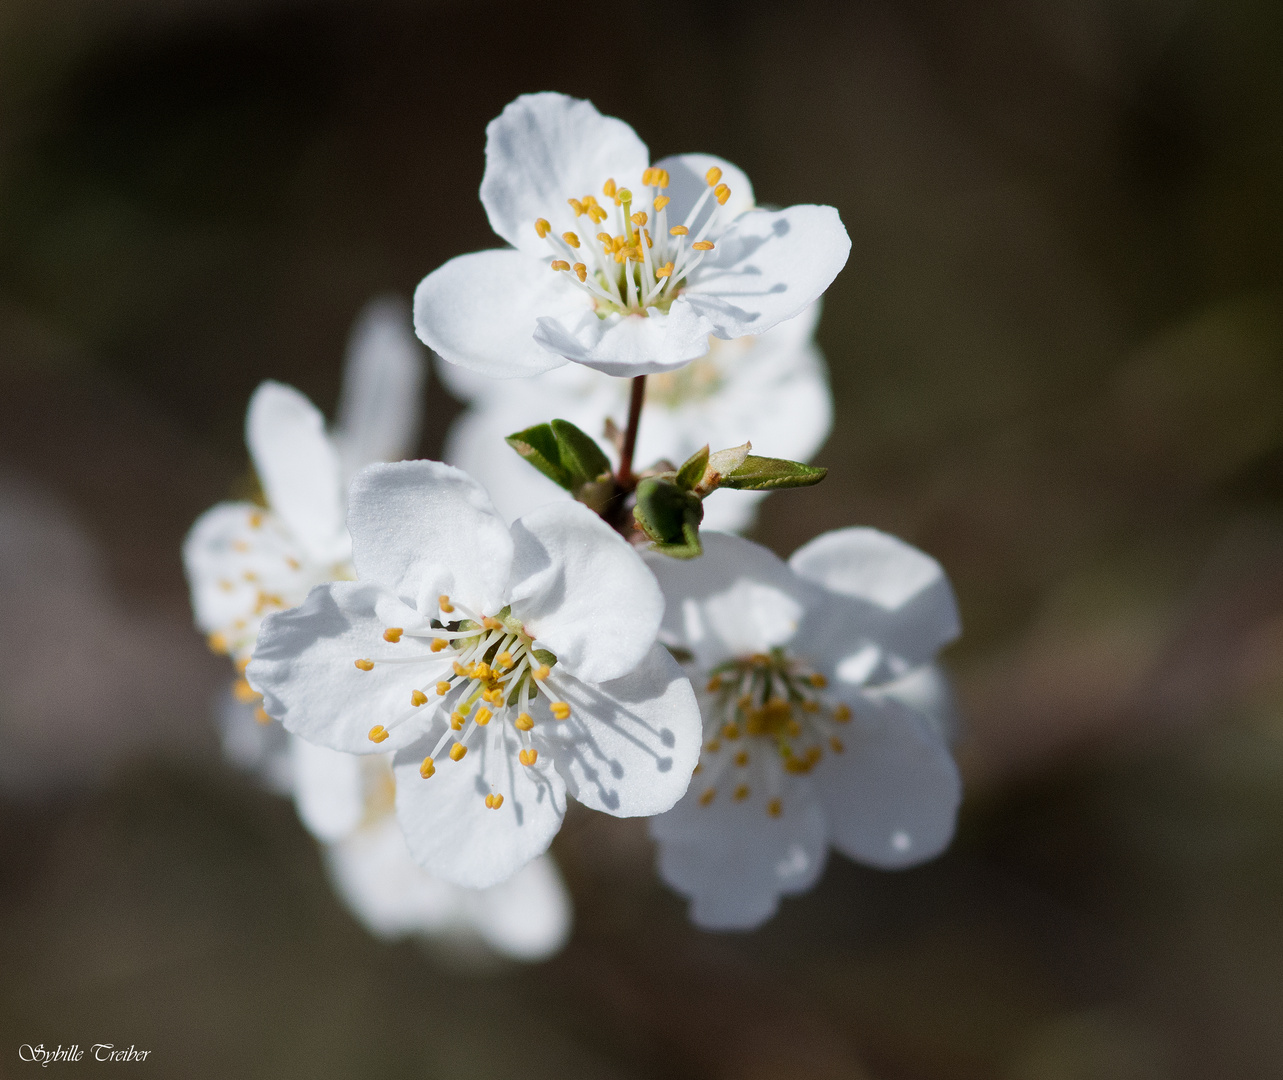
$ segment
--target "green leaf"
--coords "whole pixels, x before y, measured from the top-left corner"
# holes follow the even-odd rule
[[[572,476],[576,487],[595,481],[611,471],[610,462],[595,440],[571,423],[560,419],[553,419],[550,426],[560,451],[560,463]]]
[[[721,478],[720,487],[742,490],[770,490],[811,486],[821,481],[827,474],[827,469],[787,460],[748,455],[737,469]]]
[[[560,447],[550,424],[543,423],[508,436],[505,441],[531,465],[560,486],[571,491],[574,483],[569,472],[561,463]]]
[[[676,558],[691,558],[703,553],[699,535],[699,525],[703,516],[703,506],[699,497],[681,488],[671,479],[664,477],[649,477],[638,484],[634,517],[646,536],[654,542],[651,549]]]
[[[707,443],[703,448],[691,456],[681,467],[678,471],[675,480],[678,486],[687,491],[694,489],[699,483],[703,477],[709,460],[709,447]]]
[[[543,649],[534,649],[533,654],[541,663],[551,668],[557,664],[558,660],[555,654],[549,650]]]

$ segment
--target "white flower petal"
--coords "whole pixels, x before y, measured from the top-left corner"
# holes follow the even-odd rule
[[[422,761],[434,748],[437,740],[434,734],[399,752],[394,759],[397,793],[397,815],[414,858],[428,872],[444,880],[468,888],[488,888],[509,878],[528,862],[544,852],[560,827],[565,808],[565,783],[553,768],[528,768],[518,763],[515,731],[503,731],[508,753],[492,757],[487,738],[474,737],[472,750],[458,762],[446,757],[437,763],[435,774],[426,780],[419,774]],[[497,810],[485,806],[484,796],[492,790],[486,776],[505,800]]]
[[[323,416],[304,395],[291,387],[268,380],[260,385],[251,398],[246,419],[246,441],[270,508],[279,515],[310,556],[317,562],[339,561],[348,557],[348,544],[343,520],[342,477],[337,451],[325,432]]]
[[[651,307],[646,316],[613,314],[603,320],[589,307],[560,316],[550,311],[538,319],[534,340],[550,352],[613,376],[628,377],[659,372],[680,366],[706,353],[709,347],[708,337],[718,326],[689,303],[683,294],[674,302],[667,313]]]
[[[513,552],[511,535],[481,486],[461,470],[438,462],[422,460],[370,466],[357,475],[350,488],[349,527],[353,537],[353,560],[360,578],[380,582],[427,617],[435,617],[439,595],[458,598],[477,615],[491,615],[507,604],[507,587]]]
[[[596,514],[579,502],[558,502],[541,507],[513,523],[512,612],[540,644],[552,650],[566,670],[582,680],[598,683],[621,677],[636,667],[654,644],[665,604],[654,577],[634,548]]]
[[[365,812],[364,790],[361,758],[315,744],[293,735],[289,741],[294,780],[293,789],[295,806],[300,818],[309,831],[322,842],[333,842],[347,835],[360,824]]]
[[[725,339],[759,333],[797,315],[825,291],[846,263],[851,244],[835,208],[824,206],[798,205],[776,212],[754,211],[741,215],[717,241],[717,246],[693,273],[682,298],[712,325],[714,334]]]
[[[264,697],[263,707],[290,731],[320,745],[349,753],[362,754],[391,751],[415,738],[419,730],[411,723],[392,731],[388,740],[376,745],[367,737],[371,728],[408,712],[412,690],[430,688],[437,677],[429,659],[424,664],[378,663],[380,658],[428,654],[426,644],[407,637],[395,646],[382,640],[383,629],[396,626],[409,630],[426,628],[427,622],[388,591],[369,582],[336,582],[314,588],[301,606],[266,617],[245,677]],[[374,667],[367,671],[356,668],[357,659],[375,659]],[[441,670],[449,667],[447,661],[438,661]]]
[[[696,777],[690,791],[670,812],[652,818],[648,827],[658,846],[658,870],[665,882],[691,900],[690,916],[693,923],[707,930],[750,930],[762,924],[776,912],[779,896],[802,892],[814,886],[826,863],[828,841],[824,815],[807,783],[795,779],[786,788],[781,799],[782,813],[776,818],[768,814],[761,798],[736,803],[723,792],[706,807],[698,801],[703,790]]]
[[[896,680],[865,689],[865,694],[872,697],[890,697],[921,715],[950,747],[956,746],[962,734],[962,720],[952,684],[945,670],[939,664],[927,664]]]
[[[843,734],[844,753],[826,753],[809,776],[827,816],[832,845],[853,859],[887,870],[912,866],[938,855],[952,839],[961,792],[960,775],[943,739],[925,719],[893,698],[847,692],[846,699],[855,716]]]
[[[572,906],[570,897],[557,866],[550,855],[543,855],[529,862],[511,878],[486,890],[466,894],[466,912],[470,924],[488,945],[496,951],[512,958],[530,962],[546,959],[559,951],[568,939],[572,922]]]
[[[576,227],[566,199],[592,194],[600,198],[603,182],[613,177],[621,187],[638,185],[649,162],[648,150],[629,125],[615,118],[602,116],[590,102],[555,93],[521,95],[487,126],[486,167],[481,186],[481,199],[494,232],[515,247],[541,258],[550,252],[547,243],[536,235],[535,221],[541,217],[552,221],[558,233]]]
[[[256,513],[262,515],[262,509],[248,503],[220,503],[204,513],[195,522],[184,541],[182,555],[190,590],[196,625],[207,634],[223,629],[237,619],[248,617],[252,612],[257,589],[243,579],[241,559],[235,545],[246,544],[253,532],[250,523]]]
[[[397,460],[412,452],[418,440],[422,393],[426,374],[424,351],[414,336],[410,311],[401,299],[385,298],[368,303],[358,318],[350,336],[335,434],[345,475],[349,480],[359,469],[374,462]]]
[[[566,359],[542,347],[534,338],[539,318],[548,317],[573,323],[586,314],[593,318],[590,299],[562,273],[551,270],[549,264],[514,250],[489,250],[456,257],[423,279],[416,290],[414,302],[415,329],[421,339],[447,361],[494,378],[512,378],[534,375],[563,365]]]
[[[220,732],[223,755],[234,767],[254,773],[264,788],[282,796],[291,794],[293,786],[293,769],[289,748],[292,737],[277,723],[261,723],[256,716],[256,704],[240,701],[230,688],[219,694],[213,707]]]
[[[430,935],[449,931],[465,919],[464,909],[472,894],[432,877],[414,862],[395,817],[389,815],[368,828],[362,829],[325,849],[325,861],[337,892],[369,932],[386,941],[414,934]]]
[[[663,192],[671,201],[667,208],[667,219],[670,224],[680,225],[685,221],[689,212],[708,187],[705,176],[711,167],[722,169],[720,181],[730,187],[730,196],[719,212],[722,220],[729,222],[741,214],[754,208],[754,193],[747,175],[736,166],[725,160],[709,154],[695,153],[669,156],[655,163],[655,167],[668,170],[671,184]],[[705,208],[701,213],[701,222],[709,211]],[[710,199],[712,207],[718,205]]]
[[[699,754],[702,726],[695,694],[680,667],[662,646],[655,644],[635,671],[619,679],[596,685],[585,684],[555,669],[547,687],[572,707],[567,721],[553,721],[541,699],[533,710],[536,734],[547,746],[572,796],[585,805],[619,817],[651,815],[669,809],[685,792]]]
[[[691,649],[703,669],[712,668],[726,660],[766,652],[791,640],[802,622],[807,607],[814,602],[816,590],[791,572],[787,565],[767,549],[744,539],[714,532],[700,532],[705,554],[693,560],[679,560],[649,553],[645,559],[656,575],[666,601],[662,632],[664,639]]]
[[[800,576],[821,586],[829,595],[823,615],[818,614],[807,642],[816,660],[831,663],[842,677],[843,658],[858,653],[874,642],[882,657],[856,680],[848,677],[843,681],[886,680],[932,660],[940,648],[958,636],[960,627],[956,601],[947,578],[936,560],[891,535],[869,528],[849,528],[826,532],[794,552],[788,565]]]

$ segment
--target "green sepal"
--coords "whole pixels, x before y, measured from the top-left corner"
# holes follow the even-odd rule
[[[770,490],[811,486],[823,480],[827,473],[827,469],[787,460],[748,455],[740,466],[733,471],[721,477],[718,487],[742,490]]]
[[[709,461],[710,447],[706,444],[703,448],[691,456],[681,467],[676,474],[675,481],[678,486],[684,490],[690,491],[698,485],[704,476]]]
[[[533,654],[540,662],[550,668],[555,666],[558,661],[555,653],[545,649],[534,649]]]
[[[699,526],[703,516],[703,507],[700,498],[679,486],[674,480],[667,477],[649,477],[641,481],[637,487],[634,517],[644,533],[652,542],[651,550],[676,558],[693,558],[702,554],[702,546],[699,536]]]
[[[558,418],[513,434],[506,438],[507,443],[536,469],[578,498],[581,492],[589,496],[585,501],[594,502],[602,480],[609,480],[611,469],[609,460],[594,440],[570,422]]]

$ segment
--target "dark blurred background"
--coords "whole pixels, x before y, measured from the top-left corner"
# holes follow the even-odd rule
[[[111,1041],[154,1051],[139,1071],[155,1077],[854,1078],[1112,1080],[1283,1076],[1283,56],[1283,6],[1263,0],[1049,0],[667,5],[637,9],[376,0],[1,0],[0,5],[0,761],[0,1076],[26,1075],[18,1045]],[[956,845],[933,865],[891,876],[833,859],[822,885],[752,936],[699,934],[654,876],[644,826],[576,811],[554,846],[577,903],[577,932],[563,955],[539,967],[467,971],[449,959],[368,939],[329,890],[316,849],[289,807],[222,764],[207,705],[228,674],[192,629],[178,552],[189,523],[245,480],[242,416],[251,389],[267,376],[295,384],[332,412],[348,324],[372,294],[402,293],[451,255],[494,244],[477,197],[486,123],[516,94],[541,88],[579,94],[632,123],[656,154],[705,149],[745,167],[762,202],[837,204],[854,243],[850,262],[828,294],[820,331],[838,402],[824,485],[768,501],[756,537],[785,554],[823,529],[862,522],[894,531],[940,558],[958,587],[966,634],[947,656],[963,702],[968,796]],[[421,452],[435,455],[456,405],[433,384]]]

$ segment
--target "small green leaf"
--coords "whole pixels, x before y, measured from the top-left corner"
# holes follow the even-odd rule
[[[664,477],[652,477],[642,480],[638,486],[634,517],[646,536],[653,541],[653,550],[678,558],[691,558],[703,553],[699,536],[699,525],[703,516],[703,506],[699,497],[681,488],[671,479]]]
[[[549,650],[543,649],[535,649],[533,652],[534,656],[543,664],[551,668],[557,664],[558,660],[556,655]]]
[[[569,472],[561,463],[560,447],[550,424],[543,423],[508,436],[505,441],[531,465],[560,486],[568,490],[573,490],[573,479]]]
[[[681,467],[678,471],[675,480],[678,486],[687,491],[694,489],[699,483],[703,477],[709,460],[709,447],[707,443],[703,448],[691,456]]]
[[[720,487],[742,490],[769,490],[810,486],[819,482],[827,475],[827,469],[786,460],[748,455],[737,469],[721,478]]]
[[[560,464],[570,474],[575,487],[599,480],[605,474],[609,474],[611,470],[610,462],[595,440],[571,423],[560,419],[553,419],[550,426],[560,452],[559,457]]]

